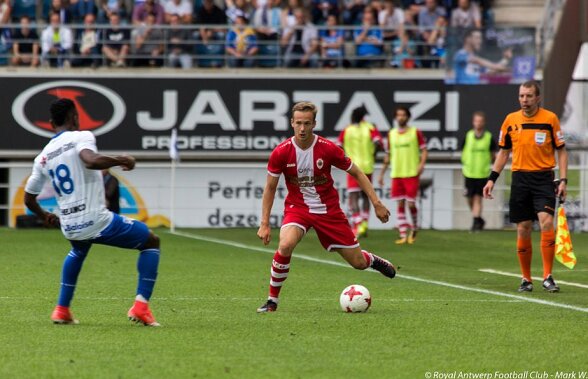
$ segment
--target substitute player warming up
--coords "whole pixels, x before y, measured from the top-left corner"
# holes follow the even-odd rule
[[[101,170],[119,165],[125,171],[134,169],[135,159],[130,156],[111,157],[98,154],[94,135],[89,131],[79,131],[79,117],[74,103],[70,99],[60,98],[50,105],[51,122],[56,134],[35,159],[32,172],[25,186],[25,203],[28,208],[42,219],[46,225],[60,225],[62,232],[71,245],[71,249],[66,257],[63,265],[61,287],[58,302],[51,316],[53,322],[59,324],[77,324],[70,310],[70,306],[83,263],[91,247],[94,243],[140,250],[137,266],[139,274],[137,293],[134,305],[128,312],[129,319],[147,326],[159,326],[152,314],[148,304],[156,281],[160,254],[160,239],[141,222],[117,215],[107,210],[105,206],[104,185]],[[59,217],[42,209],[36,199],[46,180],[51,181],[56,194],[59,210]]]
[[[272,238],[269,220],[280,176],[284,174],[288,192],[285,202],[284,218],[280,233],[278,250],[274,254],[271,269],[269,296],[267,302],[257,309],[258,313],[276,311],[281,288],[289,273],[291,256],[296,246],[310,228],[314,228],[323,247],[329,251],[336,251],[354,268],[362,270],[370,267],[392,279],[396,274],[396,268],[385,259],[361,249],[359,244],[340,205],[338,193],[334,187],[331,172],[332,165],[346,171],[354,177],[373,205],[377,216],[383,222],[387,223],[390,213],[377,196],[369,180],[363,172],[355,166],[339,147],[330,141],[313,133],[316,123],[317,106],[309,102],[298,102],[292,108],[291,125],[294,131],[294,136],[276,147],[269,158],[267,182],[263,193],[261,222],[257,235],[266,246]]]
[[[397,222],[399,237],[394,243],[399,244],[413,244],[416,240],[417,232],[419,228],[418,218],[418,212],[416,201],[420,184],[420,175],[423,173],[428,154],[425,137],[421,131],[408,125],[411,115],[409,109],[405,107],[397,107],[395,111],[395,118],[397,126],[388,132],[388,146],[389,154],[386,155],[378,181],[382,189],[384,185],[384,175],[391,162],[393,164],[389,174],[392,179],[391,188],[391,199],[397,201]],[[407,204],[412,221],[411,224],[406,215],[406,208]]]
[[[549,292],[558,292],[559,288],[552,277],[552,270],[555,246],[554,218],[556,195],[565,200],[566,193],[568,157],[563,136],[557,115],[539,106],[540,100],[540,88],[536,81],[529,81],[522,84],[519,89],[519,103],[522,110],[508,114],[501,128],[499,139],[500,150],[493,165],[493,170],[483,190],[484,197],[492,199],[492,191],[495,183],[506,164],[512,149],[512,180],[509,207],[510,220],[517,224],[517,251],[522,277],[518,292],[529,292],[533,290],[531,271],[532,245],[531,240],[532,222],[538,219],[541,231],[541,252],[543,264],[543,288]],[[557,151],[560,180],[558,187],[554,187],[555,152]]]

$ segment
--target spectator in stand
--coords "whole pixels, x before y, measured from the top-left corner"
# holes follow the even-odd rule
[[[257,0],[257,8],[254,10],[252,18],[252,24],[257,34],[258,39],[262,41],[276,41],[278,38],[278,34],[281,20],[280,17],[281,15],[280,0]]]
[[[11,8],[9,0],[0,0],[0,65],[6,65],[9,61],[8,57],[10,52],[12,48],[12,43],[11,30],[3,26],[10,23],[11,17]]]
[[[5,25],[10,23],[11,19],[12,9],[10,0],[0,0],[0,30],[2,29],[2,25]]]
[[[172,14],[170,21],[170,28],[168,31],[168,66],[175,68],[180,67],[184,69],[188,69],[192,67],[192,57],[190,53],[191,48],[190,39],[190,30],[181,27],[180,16],[176,14]]]
[[[339,9],[338,0],[312,0],[311,5],[311,10],[312,20],[313,24],[318,25],[324,25],[326,22],[328,16],[332,14],[338,17],[339,15]]]
[[[401,67],[407,69],[412,69],[416,67],[416,62],[414,58],[417,52],[417,38],[413,29],[405,29],[404,32],[405,39],[401,40],[399,39],[392,41],[393,56],[391,62],[390,61],[391,66],[396,68]]]
[[[420,12],[425,6],[425,0],[401,0],[402,7],[404,11],[405,15],[405,24],[416,26],[418,25],[418,17]]]
[[[402,61],[408,53],[408,38],[404,27],[405,17],[404,12],[400,8],[396,6],[395,0],[387,0],[384,5],[384,7],[378,14],[378,23],[382,28],[385,42],[392,42],[393,59],[389,62],[392,67],[399,67],[402,65]]]
[[[229,56],[227,64],[231,67],[252,67],[256,64],[254,57],[258,52],[257,37],[255,31],[247,25],[247,20],[243,14],[236,17],[235,23],[227,35],[226,46],[226,52]]]
[[[159,25],[163,24],[165,20],[165,12],[163,7],[155,0],[145,0],[144,2],[134,6],[132,20],[133,25],[137,25],[145,23],[148,15],[153,14],[155,17],[154,23]]]
[[[480,29],[482,25],[480,9],[478,7],[476,3],[471,3],[470,0],[458,0],[458,7],[452,11],[451,16],[451,21],[450,26],[457,28],[473,28]]]
[[[98,9],[97,16],[97,22],[100,24],[106,24],[110,20],[110,16],[114,13],[117,13],[122,23],[125,24],[129,21],[129,17],[132,12],[133,4],[131,0],[96,0]]]
[[[235,22],[236,18],[239,14],[244,14],[249,20],[253,10],[250,2],[246,0],[225,0],[226,8],[226,16],[228,19],[230,24],[233,24]]]
[[[312,23],[307,22],[304,8],[297,8],[294,13],[296,20],[296,25],[285,30],[281,38],[281,44],[285,49],[284,62],[287,67],[318,67],[318,31]]]
[[[383,33],[381,29],[376,26],[374,13],[372,7],[368,6],[364,9],[362,26],[354,31],[354,39],[356,46],[356,67],[363,68],[368,68],[376,65],[381,66],[383,62]]]
[[[420,39],[423,43],[420,47],[418,54],[422,56],[421,61],[422,67],[430,68],[439,66],[440,56],[439,52],[444,44],[444,32],[446,24],[446,13],[444,8],[438,5],[437,0],[425,0],[425,6],[419,11],[418,20]]]
[[[95,24],[95,16],[92,14],[87,14],[84,18],[84,29],[79,31],[77,40],[78,48],[78,57],[72,61],[72,65],[77,67],[88,66],[95,68],[98,66],[100,58],[99,39]]]
[[[191,0],[167,0],[164,4],[165,15],[165,19],[166,23],[171,23],[171,19],[174,14],[179,16],[179,18],[182,24],[191,24],[193,16],[193,8]]]
[[[163,41],[163,32],[156,24],[156,15],[153,13],[146,15],[145,24],[138,26],[135,41],[135,53],[137,57],[134,62],[134,67],[140,67],[144,66],[155,67],[162,65]]]
[[[70,24],[73,20],[73,14],[69,6],[69,0],[51,0],[51,6],[49,12],[49,17],[51,17],[51,14],[58,14],[59,18],[61,24]]]
[[[344,30],[336,28],[337,26],[337,17],[334,15],[329,15],[327,19],[327,29],[320,30],[319,34],[320,36],[321,60],[321,67],[349,67],[349,62],[344,60]]]
[[[69,9],[73,16],[73,21],[78,21],[85,20],[85,16],[89,14],[95,15],[96,11],[96,5],[94,0],[70,0]]]
[[[11,12],[12,22],[16,23],[24,15],[28,16],[30,20],[35,20],[37,11],[36,2],[38,0],[15,0],[13,1],[9,0],[5,0],[8,5],[12,7]],[[43,18],[46,17],[45,11],[48,11],[48,4],[44,3],[40,13]],[[2,1],[0,0],[0,4]]]
[[[376,16],[376,20],[377,20],[377,16],[381,10],[382,10],[385,8],[384,1],[380,0],[371,0],[369,4],[373,9],[375,12]]]
[[[486,26],[493,25],[494,21],[493,12],[491,8],[492,8],[492,4],[493,0],[477,0],[475,1],[478,6],[479,7],[482,18],[482,24]]]
[[[383,31],[383,37],[384,41],[405,40],[404,29],[404,22],[405,18],[403,10],[396,6],[395,0],[387,0],[384,4],[384,8],[378,12],[378,23]]]
[[[365,8],[369,1],[370,0],[343,0],[343,25],[357,25],[361,24],[362,15]]]
[[[223,11],[219,7],[214,4],[213,0],[203,0],[203,6],[199,11],[197,17],[197,24],[204,25],[225,25],[227,22],[227,17]],[[208,28],[202,27],[200,30],[200,37],[203,43],[207,44],[210,39],[216,39],[218,32],[223,29],[217,28]]]
[[[102,51],[105,56],[112,66],[119,67],[124,67],[127,63],[127,57],[129,52],[130,36],[130,32],[128,29],[120,27],[120,16],[116,13],[112,13],[110,17],[110,28],[105,31],[102,44]]]
[[[30,21],[29,17],[25,15],[20,18],[20,29],[17,29],[13,37],[13,55],[11,61],[13,66],[25,66],[35,67],[39,65],[39,37],[35,29],[30,29]]]
[[[288,0],[286,7],[283,8],[281,12],[281,28],[284,29],[291,26],[295,25],[296,21],[294,14],[295,9],[303,7],[301,0]]]
[[[73,41],[72,30],[61,24],[59,13],[50,13],[50,24],[42,33],[41,37],[42,57],[43,64],[48,66],[67,67],[71,66],[70,58]]]

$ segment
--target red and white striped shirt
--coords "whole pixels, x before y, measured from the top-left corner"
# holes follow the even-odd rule
[[[283,172],[288,192],[285,202],[285,209],[298,207],[314,214],[325,214],[341,211],[338,193],[334,187],[334,183],[331,173],[331,167],[334,166],[342,170],[347,171],[354,165],[341,148],[334,143],[315,134],[313,143],[308,149],[303,150],[295,144],[293,137],[283,142],[273,150],[268,163],[268,174],[278,178]]]

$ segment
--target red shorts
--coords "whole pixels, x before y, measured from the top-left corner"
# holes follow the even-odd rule
[[[285,209],[282,227],[295,225],[301,228],[306,233],[310,228],[314,228],[321,244],[326,250],[330,251],[335,248],[351,248],[358,247],[359,244],[351,228],[348,220],[342,210],[338,210],[332,213],[322,214],[314,214],[294,209]]]
[[[353,176],[352,176],[348,174],[347,177],[347,191],[350,192],[357,192],[362,191],[359,185]],[[366,174],[371,183],[372,179],[372,174]]]
[[[419,187],[419,176],[403,178],[392,178],[391,196],[392,200],[399,200],[404,199],[410,201],[416,201],[417,196]]]

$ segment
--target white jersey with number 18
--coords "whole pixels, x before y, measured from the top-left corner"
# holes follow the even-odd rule
[[[85,149],[97,152],[95,136],[90,131],[64,131],[54,136],[41,152],[35,159],[32,172],[26,184],[25,191],[31,194],[38,195],[42,190],[46,180],[50,180],[56,195],[59,208],[59,215],[62,231],[65,237],[70,240],[83,240],[97,237],[103,229],[107,227],[112,220],[112,213],[105,207],[105,202],[103,178],[100,170],[88,170],[78,154]]]

